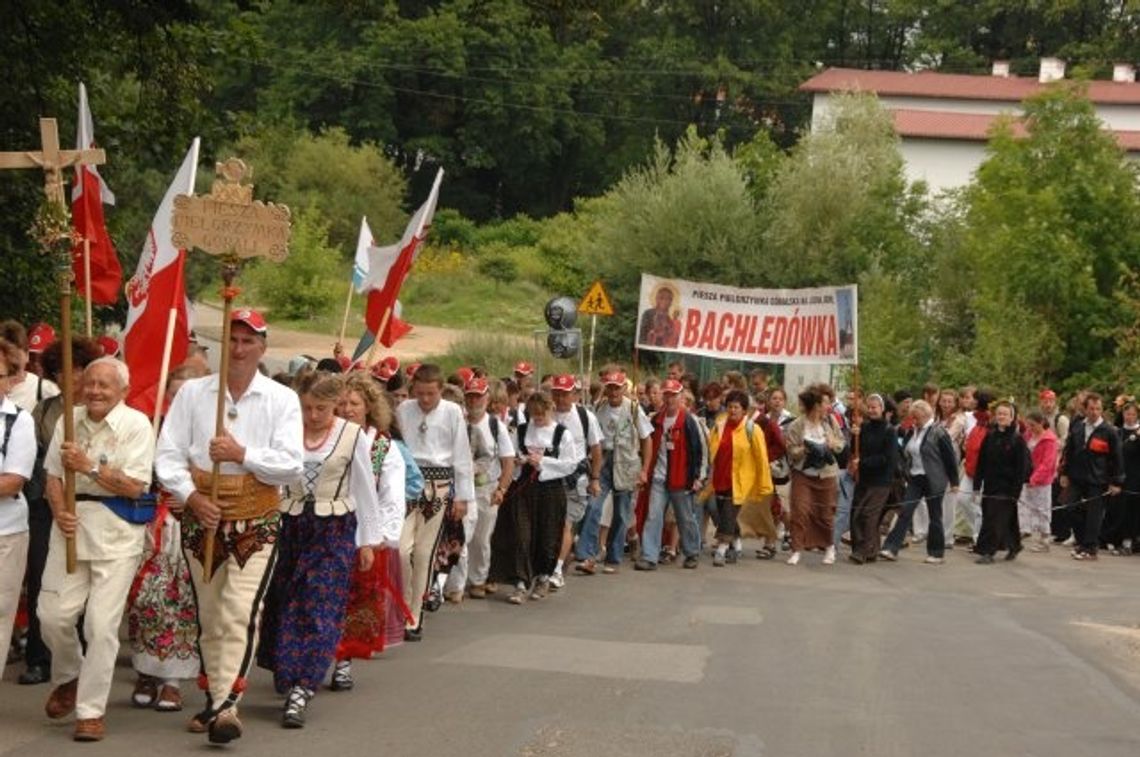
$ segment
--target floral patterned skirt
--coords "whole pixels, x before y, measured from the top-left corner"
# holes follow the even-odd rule
[[[356,565],[355,550],[356,515],[352,513],[339,516],[320,517],[308,509],[299,516],[283,516],[278,542],[278,560],[264,606],[257,659],[259,666],[272,671],[276,691],[283,694],[296,684],[316,691],[333,661],[342,633],[352,573]]]
[[[353,570],[344,630],[337,652],[337,660],[367,659],[389,647],[402,643],[407,620],[411,614],[403,598],[401,589],[403,582],[399,550],[382,548],[376,550],[372,569],[365,572]]]
[[[197,651],[197,611],[187,563],[177,546],[177,522],[174,516],[166,516],[162,525],[167,541],[173,541],[173,549],[155,549],[155,538],[147,539],[148,548],[131,588],[128,599],[128,629],[133,665],[136,672],[166,680],[192,678],[198,675],[200,663]]]

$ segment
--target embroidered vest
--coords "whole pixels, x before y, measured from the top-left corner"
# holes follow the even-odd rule
[[[357,424],[346,421],[342,426],[338,438],[329,454],[315,466],[307,462],[302,478],[295,483],[285,487],[280,509],[287,514],[297,516],[303,513],[307,503],[311,502],[315,514],[319,517],[339,516],[355,511],[355,504],[348,496],[348,479],[358,437],[362,430]]]

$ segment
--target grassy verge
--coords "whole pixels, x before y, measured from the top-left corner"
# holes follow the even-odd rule
[[[476,331],[492,335],[509,334],[529,337],[532,330],[543,325],[543,308],[551,295],[531,280],[520,279],[506,284],[498,283],[476,271],[471,260],[448,264],[432,263],[413,269],[400,294],[403,318],[414,325],[432,326]],[[308,319],[274,319],[275,326],[285,329],[332,335],[339,334],[344,313],[344,297],[347,293],[347,281],[335,308]],[[355,340],[362,330],[366,298],[353,294],[346,339]]]

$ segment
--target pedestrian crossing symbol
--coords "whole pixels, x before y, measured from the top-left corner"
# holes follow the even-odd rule
[[[578,312],[588,315],[614,316],[614,309],[612,303],[602,284],[601,280],[595,280],[578,305]]]

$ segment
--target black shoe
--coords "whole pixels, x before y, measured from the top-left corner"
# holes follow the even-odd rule
[[[404,634],[404,641],[409,642],[418,642],[422,640],[422,628],[417,628],[413,629],[405,629]]]
[[[863,565],[865,563],[865,559],[863,557],[853,554],[848,556],[849,562],[859,565]]]
[[[730,548],[726,553],[725,557],[728,564],[735,564],[738,559],[738,553],[736,549]]]
[[[290,729],[298,729],[305,727],[305,712],[308,704],[315,693],[300,686],[294,686],[288,693],[282,718],[282,727]]]
[[[1021,550],[1020,546],[1019,548],[1009,550],[1005,557],[1005,561],[1012,561],[1016,559],[1018,555]]]
[[[653,571],[657,570],[657,564],[644,559],[640,559],[634,565],[634,569],[638,571]]]
[[[334,691],[348,691],[354,689],[354,682],[351,671],[351,661],[347,660],[337,661],[334,668],[330,689]]]
[[[993,555],[982,555],[975,560],[975,563],[980,565],[991,564],[995,563]]]
[[[35,685],[50,682],[50,669],[46,666],[40,664],[35,666],[29,666],[24,672],[20,674],[17,680],[19,685]]]
[[[430,591],[428,596],[423,605],[424,609],[429,612],[435,612],[439,610],[442,605],[442,597],[440,591],[434,586]]]
[[[699,564],[699,558],[696,556],[689,556],[684,559],[683,567],[686,569],[696,569]]]

